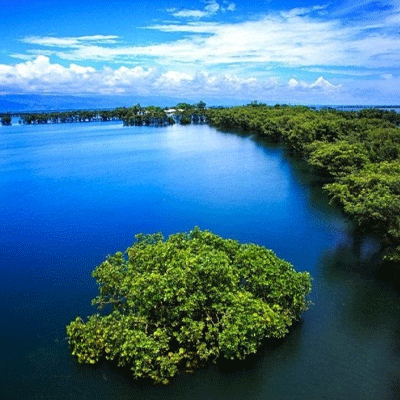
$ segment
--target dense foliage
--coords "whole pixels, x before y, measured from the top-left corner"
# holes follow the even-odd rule
[[[107,258],[93,273],[99,285],[100,294],[92,302],[100,308],[108,306],[109,313],[92,315],[85,323],[80,317],[69,324],[67,330],[72,353],[80,362],[94,364],[104,357],[109,360],[114,360],[121,366],[129,366],[135,377],[148,377],[157,382],[166,383],[180,370],[191,370],[198,366],[214,361],[219,357],[244,359],[248,354],[256,352],[264,338],[283,337],[293,323],[307,307],[306,296],[311,289],[309,273],[297,273],[288,262],[280,259],[270,250],[254,244],[241,244],[237,241],[224,239],[210,232],[196,228],[189,233],[174,234],[164,241],[161,234],[137,235],[135,244],[127,250],[127,258],[120,252]]]
[[[120,120],[126,111],[126,108],[117,108],[113,110],[84,110],[64,111],[42,112],[35,112],[21,113],[19,123],[28,125],[35,124],[62,123],[89,122],[96,121]]]
[[[224,109],[211,109],[207,111],[207,117],[210,124],[223,129],[237,129],[254,132],[273,141],[286,143],[290,150],[304,158],[316,171],[328,180],[324,188],[348,216],[356,221],[362,229],[379,233],[383,240],[386,260],[400,261],[400,138],[400,114],[393,111],[366,109],[355,112],[346,112],[329,109],[318,111],[305,107],[274,106],[270,107],[260,104],[253,103],[249,106]]]
[[[4,114],[0,115],[0,120],[2,125],[11,125],[12,119],[12,118],[10,114]]]
[[[160,126],[171,125],[175,123],[174,119],[167,115],[162,108],[158,107],[151,106],[146,108],[142,108],[139,103],[138,105],[129,108],[121,118],[125,126],[151,126]]]
[[[110,110],[86,110],[64,111],[60,111],[36,113],[22,113],[20,116],[20,123],[25,124],[67,123],[82,122],[87,122],[98,121],[105,122],[114,120],[122,120],[125,125],[167,125],[174,122],[165,113],[161,108],[152,106],[146,107],[142,107],[138,104],[129,108],[121,107]]]
[[[168,108],[164,109],[154,106],[142,107],[139,103],[131,107],[120,107],[109,110],[83,110],[63,111],[41,112],[28,112],[17,114],[20,118],[18,123],[27,125],[36,124],[61,123],[90,122],[95,121],[105,122],[115,120],[123,121],[124,126],[164,126],[171,125],[178,121],[183,125],[194,123],[204,123],[206,120],[206,105],[202,100],[198,103],[193,105],[185,103],[178,103],[175,107],[173,113],[168,112]],[[0,114],[0,120],[3,125],[11,125],[11,114]]]

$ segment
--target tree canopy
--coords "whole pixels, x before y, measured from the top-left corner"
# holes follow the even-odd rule
[[[297,273],[291,264],[279,258],[270,250],[254,244],[241,244],[234,240],[222,238],[210,232],[196,228],[190,232],[174,234],[165,241],[161,234],[137,235],[135,244],[127,250],[126,254],[119,252],[109,257],[93,271],[93,276],[99,284],[99,294],[92,302],[100,308],[106,307],[106,313],[91,315],[85,323],[79,316],[66,327],[72,352],[81,363],[95,364],[103,358],[116,361],[119,366],[129,366],[135,378],[149,378],[158,383],[166,383],[181,370],[191,370],[198,366],[215,361],[220,357],[242,359],[251,353],[255,353],[265,338],[282,338],[308,305],[306,297],[311,288],[309,273]]]
[[[5,114],[0,116],[0,121],[2,125],[11,125],[12,119],[11,115],[9,114]]]
[[[292,152],[305,159],[315,171],[330,182],[323,187],[331,197],[332,201],[339,205],[345,214],[354,220],[362,229],[378,233],[382,239],[385,260],[400,263],[400,193],[399,189],[400,147],[400,114],[393,111],[374,109],[366,109],[348,112],[331,109],[317,111],[306,107],[269,106],[261,105],[256,107],[253,103],[246,107],[236,107],[222,110],[211,109],[207,110],[207,119],[210,124],[223,129],[239,129],[252,132],[276,142],[284,142]]]

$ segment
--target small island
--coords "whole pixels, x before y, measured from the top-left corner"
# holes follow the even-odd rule
[[[229,359],[243,359],[251,353],[256,353],[265,338],[283,338],[308,306],[307,295],[311,289],[311,279],[308,273],[296,272],[291,264],[279,258],[270,250],[255,244],[242,244],[234,240],[221,238],[209,231],[195,228],[190,232],[173,234],[166,241],[161,234],[137,235],[135,244],[127,250],[126,254],[119,252],[109,257],[93,271],[93,277],[98,281],[100,294],[91,302],[105,311],[91,316],[86,323],[79,317],[66,327],[72,352],[81,363],[94,364],[104,359],[116,361],[119,366],[128,366],[135,378],[149,378],[156,383],[166,384],[180,371],[190,371],[213,362],[222,357]]]

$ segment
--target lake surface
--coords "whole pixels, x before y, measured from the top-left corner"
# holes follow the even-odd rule
[[[378,245],[373,239],[360,237],[336,209],[328,205],[326,197],[302,163],[289,158],[282,148],[266,144],[250,136],[222,133],[208,126],[123,127],[120,122],[100,123],[0,127],[0,341],[0,397],[6,399],[345,399],[398,399],[400,388],[400,298],[398,289],[387,280],[379,269]],[[155,387],[133,380],[123,371],[104,365],[93,367],[78,365],[70,355],[64,327],[78,315],[85,317],[94,311],[89,302],[98,292],[90,273],[107,255],[126,248],[133,243],[135,234],[161,231],[165,236],[178,231],[189,231],[196,225],[227,238],[264,245],[292,263],[297,270],[310,271],[314,279],[310,300],[314,303],[285,340],[270,342],[256,355],[243,362],[226,362],[200,370],[191,375],[180,375],[167,387]]]

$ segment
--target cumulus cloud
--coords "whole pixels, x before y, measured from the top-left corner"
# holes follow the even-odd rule
[[[150,68],[146,70],[140,67],[129,69],[125,67],[121,67],[117,69],[105,68],[99,71],[92,67],[85,67],[70,63],[70,67],[65,67],[59,64],[52,64],[47,56],[39,56],[35,60],[17,64],[12,66],[6,65],[0,65],[0,87],[2,92],[27,93],[40,93],[44,92],[58,94],[100,93],[104,94],[120,93],[133,88],[137,85],[142,85],[151,80],[154,70]]]
[[[0,65],[0,94],[33,93],[70,94],[87,94],[124,95],[182,97],[195,100],[214,98],[216,103],[220,98],[247,101],[257,99],[263,101],[309,104],[363,104],[367,101],[378,104],[398,101],[398,95],[395,89],[400,86],[400,75],[379,76],[375,79],[357,81],[350,79],[344,80],[340,83],[333,83],[321,76],[311,83],[293,78],[285,82],[276,77],[249,77],[245,78],[233,73],[210,73],[205,71],[187,72],[172,70],[163,71],[159,68],[148,68],[140,66],[129,68],[124,66],[116,68],[105,67],[98,69],[73,63],[66,67],[52,62],[45,56],[40,56],[33,60],[13,65]]]
[[[140,67],[128,68],[124,66],[114,69],[108,67],[98,70],[92,67],[85,67],[74,64],[70,64],[68,68],[56,63],[51,63],[49,57],[39,56],[35,60],[13,65],[0,65],[0,90],[4,93],[39,93],[68,94],[92,94],[96,93],[107,94],[132,94],[143,95],[156,93],[163,95],[176,96],[177,92],[192,93],[196,95],[224,95],[231,94],[242,95],[260,87],[255,78],[243,78],[230,74],[212,74],[204,72],[199,72],[190,74],[178,71],[172,71],[162,72],[157,69]]]
[[[295,79],[293,78],[289,80],[288,84],[290,88],[295,88],[299,86],[301,84]]]
[[[184,93],[186,97],[200,98],[205,97],[243,99],[262,98],[271,93],[284,95],[288,89],[300,88],[304,92],[329,92],[340,87],[332,84],[320,76],[314,83],[309,84],[292,79],[288,83],[280,83],[279,79],[273,78],[265,78],[261,80],[254,77],[243,78],[233,73],[218,74],[201,71],[190,73],[171,70],[164,72],[159,69],[138,66],[131,68],[123,66],[115,69],[108,67],[100,69],[72,64],[66,67],[56,63],[51,63],[49,58],[45,56],[39,56],[35,60],[13,65],[0,65],[0,92],[5,93],[41,93],[64,94],[131,94],[142,95],[155,94],[174,97],[179,93]]]
[[[325,79],[321,76],[315,82],[310,85],[310,88],[317,88],[321,89],[325,91],[329,91],[336,90],[340,89],[342,85],[334,85]]]
[[[339,90],[342,86],[341,84],[335,85],[331,83],[327,80],[321,76],[319,78],[315,80],[316,81],[312,83],[308,83],[304,81],[297,81],[297,80],[293,78],[289,80],[288,85],[291,89],[299,89],[303,90],[308,89],[315,89],[320,90],[324,92],[330,92]]]

